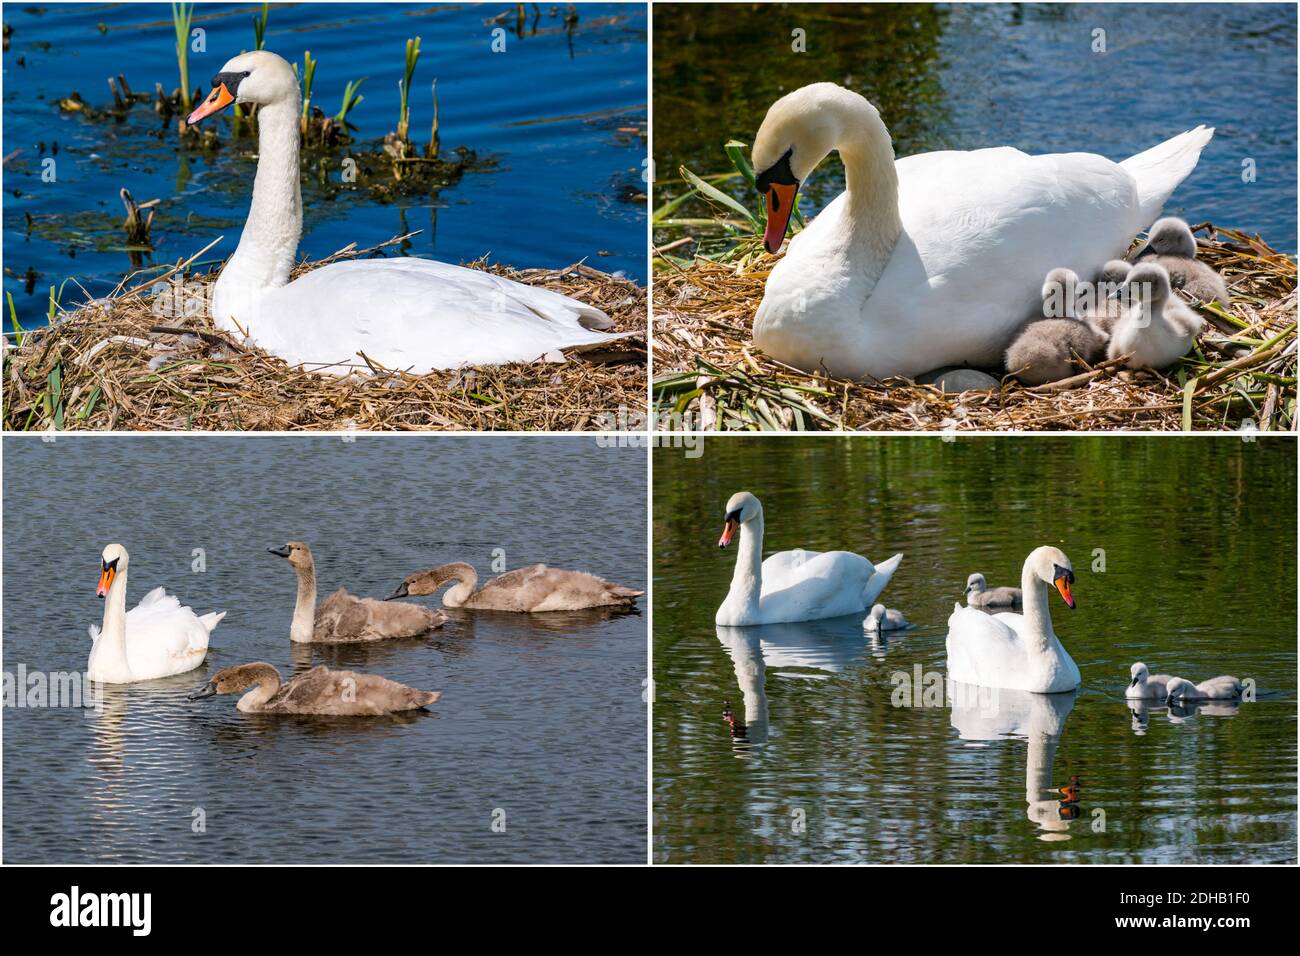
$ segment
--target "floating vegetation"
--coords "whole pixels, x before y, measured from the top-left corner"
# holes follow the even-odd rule
[[[1232,309],[1201,304],[1208,325],[1192,352],[1166,373],[1122,371],[1115,362],[1104,362],[1067,381],[1028,389],[1008,376],[997,389],[949,393],[902,378],[854,381],[800,371],[768,358],[752,346],[752,321],[776,258],[767,254],[734,218],[722,227],[734,231],[738,241],[717,255],[682,258],[681,251],[696,240],[685,236],[656,249],[654,292],[655,323],[653,400],[655,416],[672,427],[685,423],[706,430],[1001,430],[1012,429],[1293,430],[1297,427],[1296,357],[1297,323],[1296,262],[1255,236],[1203,223],[1193,228],[1209,237],[1198,240],[1198,257],[1224,276],[1231,295]],[[703,180],[692,191],[740,216],[731,204],[711,194]],[[671,199],[665,220],[681,203]]]
[[[610,314],[616,330],[639,334],[586,351],[569,350],[569,361],[479,367],[417,375],[379,367],[359,353],[356,374],[335,377],[302,370],[216,330],[202,309],[172,309],[174,283],[185,282],[186,303],[206,301],[193,293],[197,283],[205,293],[216,276],[186,273],[207,248],[159,275],[126,289],[126,279],[114,294],[65,311],[59,304],[62,290],[50,289],[50,325],[23,333],[14,314],[15,338],[4,354],[4,428],[19,430],[74,429],[167,430],[596,430],[639,427],[625,420],[626,410],[644,408],[646,292],[630,280],[576,264],[564,269],[519,271],[477,260],[468,266],[575,297]],[[376,255],[409,237],[403,236],[363,251],[348,247],[321,261],[295,267],[294,277],[336,260]]]

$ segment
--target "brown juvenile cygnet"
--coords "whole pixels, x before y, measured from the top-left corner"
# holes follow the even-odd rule
[[[414,637],[440,626],[448,619],[444,613],[412,605],[395,605],[371,598],[357,598],[341,587],[317,606],[314,561],[311,549],[303,542],[291,541],[279,549],[267,549],[270,553],[286,558],[296,571],[298,578],[297,598],[290,631],[291,640],[300,643],[343,643]]]
[[[989,611],[1010,610],[1020,610],[1022,606],[1022,589],[1013,587],[1005,587],[988,588],[985,576],[979,572],[969,575],[966,587],[967,605]]]
[[[409,575],[386,600],[432,594],[452,580],[459,582],[442,596],[444,607],[463,607],[472,609],[532,613],[550,611],[567,611],[606,606],[632,607],[644,592],[620,586],[587,573],[551,568],[543,564],[534,564],[501,574],[476,591],[477,572],[470,564],[457,562]]]
[[[1027,385],[1036,386],[1065,379],[1084,370],[1079,360],[1092,365],[1105,353],[1105,338],[1079,317],[1079,278],[1071,269],[1057,268],[1047,274],[1042,289],[1042,315],[1052,317],[1031,319],[1022,329],[1005,354],[1006,371]]]
[[[310,714],[328,716],[373,716],[418,709],[439,700],[441,692],[422,691],[379,676],[343,670],[332,670],[321,664],[283,684],[276,669],[263,661],[226,668],[216,673],[208,683],[188,697],[192,701],[220,694],[238,693],[253,688],[238,700],[237,710],[248,713]]]
[[[1194,236],[1187,222],[1177,217],[1165,217],[1154,223],[1149,232],[1148,239],[1131,253],[1131,261],[1153,261],[1165,268],[1169,275],[1172,289],[1181,289],[1194,298],[1204,302],[1215,301],[1227,308],[1230,302],[1225,282],[1211,267],[1196,258],[1197,245]]]

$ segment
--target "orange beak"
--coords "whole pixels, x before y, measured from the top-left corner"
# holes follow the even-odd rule
[[[766,195],[767,205],[767,221],[764,239],[764,246],[769,253],[775,254],[781,247],[794,207],[798,184],[773,183],[769,188]]]
[[[231,94],[224,83],[220,83],[212,89],[211,93],[203,103],[191,112],[187,119],[187,125],[194,125],[208,116],[221,110],[235,101],[235,97]]]
[[[1060,577],[1055,579],[1054,583],[1058,591],[1068,607],[1072,609],[1076,607],[1076,603],[1072,596],[1070,584],[1068,580],[1064,577]]]
[[[739,522],[733,519],[727,519],[724,525],[724,528],[718,544],[719,548],[725,548],[730,544],[739,526]]]
[[[116,574],[116,568],[104,568],[98,583],[96,593],[98,598],[104,598],[108,593]]]

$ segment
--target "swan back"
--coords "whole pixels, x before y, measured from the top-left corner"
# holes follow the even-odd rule
[[[344,643],[415,637],[441,626],[448,619],[445,613],[411,604],[391,603],[370,598],[359,598],[340,588],[319,604],[315,613],[313,641],[317,642]]]

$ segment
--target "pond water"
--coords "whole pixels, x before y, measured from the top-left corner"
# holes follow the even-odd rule
[[[880,109],[900,157],[926,151],[1011,145],[1030,153],[1090,151],[1121,160],[1201,123],[1218,129],[1195,170],[1174,195],[1165,213],[1258,233],[1280,251],[1296,253],[1297,105],[1296,7],[1289,4],[1048,4],[708,5],[654,4],[655,161],[662,190],[654,204],[681,192],[677,170],[682,163],[698,174],[731,171],[721,146],[731,138],[749,144],[771,103],[785,93],[812,82],[831,80],[863,93]],[[800,191],[804,213],[814,212],[843,190],[842,168],[832,156]],[[726,187],[751,209],[759,202],[735,181]],[[795,29],[806,31],[806,54],[790,52]],[[708,207],[695,203],[682,207],[681,216],[709,215]],[[1092,52],[1096,30],[1105,30],[1106,53]],[[1255,182],[1242,182],[1245,159],[1254,160]]]
[[[301,66],[305,49],[318,61],[311,99],[331,116],[339,110],[346,82],[364,77],[361,102],[349,115],[358,148],[369,148],[395,127],[406,38],[422,37],[411,102],[412,139],[423,149],[432,121],[431,81],[436,79],[443,155],[467,146],[484,162],[447,189],[381,202],[364,188],[324,189],[305,176],[303,256],[320,259],[353,242],[363,249],[414,230],[424,230],[402,247],[402,253],[458,263],[484,256],[520,268],[560,268],[582,259],[600,270],[645,278],[646,11],[643,4],[582,4],[573,28],[566,30],[563,6],[540,6],[517,36],[513,4],[366,4],[363,9],[311,3],[271,5],[264,47]],[[121,122],[62,112],[57,103],[76,89],[96,110],[113,105],[106,78],[123,73],[134,92],[152,92],[157,81],[169,92],[180,85],[169,5],[52,4],[39,7],[5,6],[5,25],[14,27],[4,55],[3,129],[5,145],[4,282],[25,328],[45,322],[50,287],[74,276],[92,295],[105,295],[132,269],[118,191],[125,186],[139,203],[160,198],[151,232],[155,249],[142,263],[172,263],[225,236],[201,263],[215,264],[234,252],[247,211],[255,163],[252,149],[232,143],[230,109],[214,122],[222,149],[179,149],[175,131],[146,104],[136,105]],[[254,46],[253,20],[261,5],[202,4],[192,26],[206,30],[206,53],[190,53],[190,85],[206,87],[228,58]],[[55,159],[56,183],[42,182],[43,160]],[[504,30],[504,53],[492,52],[493,30]],[[85,298],[71,283],[62,301],[75,304]]]
[[[422,638],[340,648],[291,646],[288,633],[296,589],[294,573],[267,549],[298,538],[313,545],[321,598],[339,586],[362,596],[386,596],[409,572],[453,560],[470,561],[487,577],[496,547],[510,568],[536,561],[590,571],[629,586],[645,588],[646,459],[642,451],[601,448],[587,439],[301,439],[297,438],[4,439],[4,659],[6,671],[82,672],[90,646],[86,628],[104,613],[94,593],[102,547],[120,541],[129,551],[128,605],[163,584],[199,613],[226,609],[204,666],[174,678],[108,688],[101,712],[63,708],[6,708],[4,715],[4,862],[642,862],[646,853],[646,623],[640,613],[527,615],[451,611],[448,623]],[[286,676],[317,664],[378,674],[444,696],[424,712],[390,718],[320,718],[241,714],[234,696],[187,700],[217,669],[260,659]],[[204,550],[205,571],[194,573],[194,548]]]
[[[1117,863],[1274,863],[1296,861],[1296,446],[1293,440],[1101,438],[963,439],[737,438],[707,441],[698,460],[661,448],[654,456],[654,860],[658,862]],[[1002,693],[946,702],[927,692],[945,673],[947,621],[971,571],[983,571],[992,585],[1018,585],[1024,556],[1042,543],[1061,547],[1074,563],[1076,610],[1051,596],[1053,627],[1083,673],[1079,691],[1055,695]],[[795,547],[855,550],[878,562],[901,550],[905,560],[880,599],[918,626],[878,641],[863,635],[861,617],[755,628],[718,628],[713,617],[730,584],[736,554],[716,548],[726,500],[739,489],[753,491],[763,502],[767,528],[764,554]],[[1171,711],[1163,706],[1130,708],[1123,695],[1136,659],[1158,671],[1200,680],[1225,673],[1256,680],[1257,701]],[[1073,777],[1078,799],[1064,801]],[[1100,549],[1105,572],[1092,568]]]

